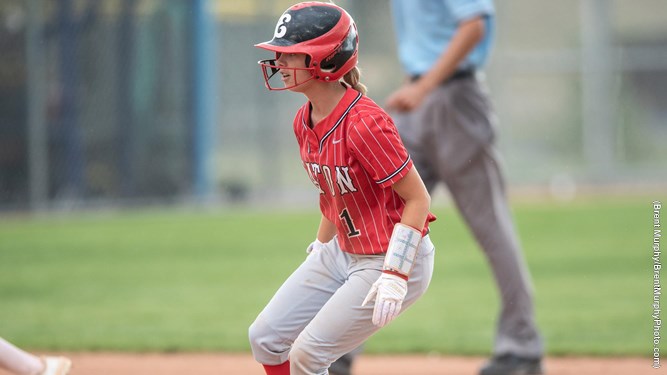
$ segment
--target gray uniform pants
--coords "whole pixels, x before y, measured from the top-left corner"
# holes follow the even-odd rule
[[[342,252],[335,237],[320,250],[312,252],[290,277],[286,280],[250,327],[249,334],[251,347],[255,360],[266,365],[278,365],[290,359],[290,371],[292,375],[327,375],[329,366],[336,359],[360,345],[379,329],[371,320],[374,304],[361,305],[372,285],[380,277],[385,255],[358,255]],[[408,282],[408,289],[401,313],[418,299],[427,289],[433,273],[434,247],[428,235],[421,240],[418,257]]]
[[[404,143],[410,154],[428,190],[432,191],[438,182],[444,182],[464,219],[484,252],[493,271],[502,302],[493,354],[500,355],[509,353],[530,357],[541,357],[543,353],[543,343],[535,325],[530,275],[523,258],[505,193],[504,181],[501,171],[499,158],[494,147],[494,115],[486,89],[478,78],[470,77],[451,81],[437,88],[417,110],[406,114],[393,115]]]

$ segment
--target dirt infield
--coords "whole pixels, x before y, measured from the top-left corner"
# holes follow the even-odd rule
[[[70,375],[247,375],[264,375],[262,368],[247,354],[142,354],[92,353],[61,353],[70,357],[75,362]],[[464,357],[417,356],[382,356],[362,355],[356,365],[355,375],[476,375],[480,365],[484,362],[484,358]],[[548,358],[545,362],[547,375],[627,375],[660,374],[665,372],[651,368],[653,362],[648,358]],[[0,375],[10,375],[1,370]]]

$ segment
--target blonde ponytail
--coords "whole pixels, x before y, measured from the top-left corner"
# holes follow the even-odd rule
[[[355,66],[354,68],[347,73],[345,75],[343,78],[344,82],[354,89],[358,91],[364,95],[366,95],[367,91],[367,87],[360,82],[361,73],[359,68]]]

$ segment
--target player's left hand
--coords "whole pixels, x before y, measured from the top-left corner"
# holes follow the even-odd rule
[[[403,301],[407,293],[407,281],[399,276],[386,273],[382,273],[380,277],[372,286],[368,294],[361,305],[364,306],[375,297],[375,303],[372,321],[376,326],[383,327],[393,320],[401,311]]]

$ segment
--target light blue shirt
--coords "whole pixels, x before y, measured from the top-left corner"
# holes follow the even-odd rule
[[[473,67],[479,69],[483,67],[488,57],[491,48],[494,31],[494,6],[491,0],[392,0],[392,11],[398,46],[399,59],[406,73],[410,75],[422,74],[428,71],[445,50],[450,42],[460,22],[479,16],[483,16],[486,24],[485,34],[480,42],[461,64],[459,68]]]

